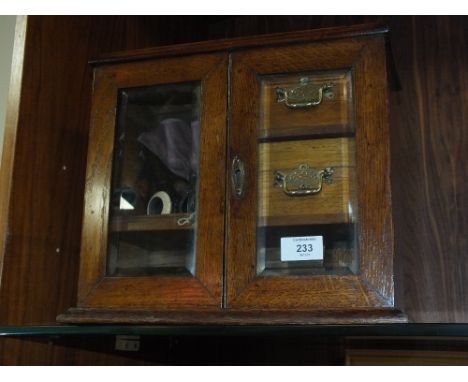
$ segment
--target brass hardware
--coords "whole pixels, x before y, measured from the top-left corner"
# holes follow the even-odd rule
[[[233,191],[234,195],[238,198],[242,198],[244,193],[245,181],[245,170],[244,163],[237,154],[232,163],[232,167],[231,178]]]
[[[319,170],[311,167],[307,164],[300,164],[299,167],[286,174],[278,170],[274,172],[274,181],[273,186],[278,187],[282,187],[284,192],[289,196],[301,196],[319,193],[322,189],[323,182],[330,184],[333,182],[332,175],[334,172],[333,168],[327,168]]]
[[[334,83],[316,84],[310,83],[308,77],[304,77],[299,80],[300,84],[294,88],[284,89],[286,88],[276,88],[277,100],[278,104],[284,102],[287,107],[295,109],[298,108],[304,108],[318,105],[322,102],[323,96],[330,99],[334,97],[334,93],[330,89],[334,87]]]

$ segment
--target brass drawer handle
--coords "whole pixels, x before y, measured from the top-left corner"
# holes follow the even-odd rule
[[[315,84],[310,83],[307,77],[301,78],[297,87],[287,89],[283,88],[276,88],[277,100],[278,104],[284,102],[287,107],[295,109],[300,108],[305,108],[319,105],[322,101],[324,95],[328,98],[334,98],[334,93],[330,90],[335,86],[333,83]]]
[[[237,155],[233,158],[232,164],[231,175],[232,187],[234,195],[238,198],[242,198],[244,194],[245,180],[245,168],[244,163],[240,157]]]
[[[274,172],[274,178],[273,187],[282,187],[284,192],[289,196],[304,196],[319,193],[322,189],[323,182],[330,184],[333,182],[332,175],[335,171],[331,167],[319,170],[311,167],[307,164],[300,164],[299,167],[286,174],[278,170]]]

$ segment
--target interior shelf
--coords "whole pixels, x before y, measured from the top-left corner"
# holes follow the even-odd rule
[[[193,224],[187,224],[181,225],[178,223],[179,219],[189,219],[191,214],[185,213],[174,213],[176,214],[158,215],[135,215],[117,216],[112,218],[109,225],[109,232],[123,232],[146,231],[184,230],[188,230],[193,228]]]
[[[298,226],[310,226],[342,224],[353,224],[354,222],[348,217],[348,213],[343,212],[342,214],[318,214],[306,216],[294,215],[296,216],[261,216],[258,220],[258,227],[263,228],[279,227]]]
[[[310,125],[306,125],[298,127],[292,128],[275,129],[274,127],[258,129],[257,136],[258,143],[281,141],[328,138],[333,137],[354,137],[355,135],[353,127],[348,124],[340,124],[338,125],[334,125],[314,126],[314,130],[311,130]]]

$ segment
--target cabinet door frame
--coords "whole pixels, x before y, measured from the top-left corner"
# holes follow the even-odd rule
[[[242,198],[236,198],[231,188],[227,190],[229,203],[227,222],[229,237],[227,244],[227,307],[234,309],[308,309],[313,310],[394,307],[393,268],[393,235],[389,173],[390,168],[385,43],[383,36],[337,40],[235,52],[231,57],[232,76],[231,87],[231,119],[229,127],[230,161],[237,155],[245,162],[245,190]],[[256,274],[257,191],[258,148],[257,141],[257,119],[260,95],[259,76],[276,74],[308,72],[347,69],[352,71],[354,84],[356,135],[356,165],[359,220],[357,226],[358,237],[359,271],[357,275],[341,276],[265,276]]]
[[[94,69],[94,77],[90,132],[88,152],[78,294],[78,308],[124,309],[220,308],[222,304],[223,288],[223,271],[225,183],[227,84],[227,53],[202,54],[99,66]],[[108,226],[112,165],[115,138],[117,97],[119,89],[162,84],[179,83],[201,81],[201,107],[199,149],[199,183],[196,231],[196,263],[194,276],[106,277],[106,265],[108,237]]]

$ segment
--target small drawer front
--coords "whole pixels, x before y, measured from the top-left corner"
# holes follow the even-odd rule
[[[259,145],[260,166],[259,173],[259,226],[278,226],[301,225],[347,223],[354,221],[356,212],[352,210],[355,205],[355,147],[353,138],[332,138],[322,139],[263,143]],[[285,175],[289,174],[305,165],[320,171],[327,168],[332,172],[328,179],[323,179],[320,191],[306,195],[302,194],[300,184],[291,182],[285,185],[278,181],[278,172]],[[297,195],[286,194],[288,190],[299,191]]]
[[[259,138],[318,135],[322,134],[331,135],[351,133],[354,131],[354,111],[352,89],[352,76],[349,70],[308,74],[278,75],[262,77],[260,85],[261,89],[260,128],[257,134]]]

